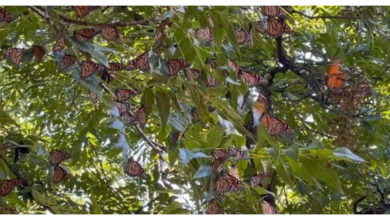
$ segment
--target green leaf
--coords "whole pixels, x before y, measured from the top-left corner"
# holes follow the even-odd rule
[[[156,101],[161,121],[162,130],[164,130],[165,126],[166,126],[170,111],[170,99],[168,95],[162,92],[157,92],[155,96]]]

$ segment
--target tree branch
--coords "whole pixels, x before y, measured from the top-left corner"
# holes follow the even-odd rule
[[[165,151],[166,147],[162,146],[158,144],[157,144],[149,139],[139,126],[140,125],[135,125],[136,128],[138,132],[146,143],[155,150],[160,153],[163,151]]]

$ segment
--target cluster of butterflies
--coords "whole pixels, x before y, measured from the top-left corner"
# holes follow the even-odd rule
[[[27,54],[32,54],[36,62],[41,62],[43,57],[45,53],[45,49],[41,46],[37,45],[35,45],[28,49],[27,50],[20,48],[9,48],[4,50],[3,53],[3,57],[12,65],[16,67],[18,67],[22,62],[24,58]]]
[[[269,135],[273,136],[287,134],[292,134],[293,130],[290,128],[283,122],[278,119],[271,116],[267,113],[266,108],[267,102],[265,97],[261,94],[259,94],[258,98],[255,103],[254,103],[252,108],[253,114],[254,125],[259,125],[259,124],[263,126]]]
[[[134,125],[145,124],[147,120],[144,107],[142,106],[137,109],[136,107],[127,102],[123,102],[117,101],[113,103],[117,108],[119,112],[119,114],[122,120],[128,125]],[[117,90],[117,95],[118,97],[118,92],[121,93],[126,93],[124,92],[129,90],[127,89],[120,89],[122,90]],[[130,94],[128,93],[125,95],[127,96]]]
[[[236,39],[236,43],[239,44],[246,44],[250,46],[254,45],[253,44],[251,35],[251,31],[246,31],[241,27],[237,25],[235,26],[234,27],[234,32]],[[205,28],[200,28],[196,30],[195,31],[195,37],[203,42],[208,42],[206,43],[214,44],[214,38],[210,27],[203,27]]]
[[[267,33],[270,37],[274,37],[275,38],[280,36],[283,34],[291,34],[292,32],[291,28],[285,23],[285,19],[286,15],[282,8],[278,6],[263,6],[262,9],[263,14],[268,17],[267,22]]]
[[[70,158],[70,154],[68,152],[57,150],[52,150],[49,155],[49,160],[50,164],[54,167],[53,177],[53,181],[54,183],[58,183],[62,181],[66,178],[67,174],[67,173],[60,165],[62,162]]]

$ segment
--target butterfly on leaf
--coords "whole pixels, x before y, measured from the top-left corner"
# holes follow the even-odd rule
[[[89,14],[89,12],[95,9],[99,8],[99,6],[72,6],[73,9],[77,17],[81,18]]]
[[[13,178],[15,179],[1,180],[0,181],[0,196],[5,196],[9,194],[14,188],[22,183],[22,181],[21,179],[17,179]]]
[[[74,36],[77,41],[81,43],[89,40],[93,37],[100,32],[100,30],[95,28],[85,28],[83,29],[74,31]]]
[[[211,76],[207,76],[206,82],[205,82],[207,87],[214,87],[219,85],[219,83],[215,77]]]
[[[57,165],[54,169],[53,177],[53,181],[54,183],[58,183],[62,181],[66,178],[67,174],[67,173],[62,167],[58,166]]]
[[[276,18],[268,18],[267,21],[267,34],[272,37],[275,38],[280,36],[283,34],[288,34],[292,33],[292,31],[290,27],[288,27],[284,21],[284,19]]]
[[[49,161],[51,165],[56,166],[57,166],[64,161],[70,158],[70,154],[67,152],[59,150],[52,150],[49,155]]]
[[[263,214],[278,214],[276,209],[275,207],[271,205],[271,203],[267,201],[264,198],[261,203],[262,210]]]
[[[138,92],[136,90],[132,89],[119,89],[115,91],[115,93],[117,101],[123,101],[136,94],[138,94]]]
[[[247,71],[240,70],[238,74],[238,77],[240,81],[244,83],[249,87],[259,85],[267,85],[268,83],[268,79],[262,77],[258,75],[251,72],[247,72]]]
[[[24,49],[18,48],[9,48],[4,51],[3,50],[3,55],[12,65],[16,67],[20,65],[21,61],[23,60],[24,54]]]
[[[89,97],[91,101],[94,106],[95,110],[98,110],[99,104],[99,102],[98,95],[94,92],[90,90],[89,91]]]
[[[125,68],[125,69],[130,71],[131,70],[138,69],[143,71],[147,71],[149,68],[149,59],[148,52],[144,52],[144,53],[138,56],[127,64]]]
[[[53,52],[58,51],[62,51],[64,49],[65,45],[65,31],[63,30],[59,35],[54,45],[53,46]]]
[[[130,176],[135,177],[139,177],[145,179],[147,179],[147,175],[142,167],[138,162],[131,158],[128,161],[128,162],[125,169],[125,173],[129,175]]]
[[[60,70],[65,70],[76,62],[76,57],[75,57],[71,55],[65,54],[62,58],[60,65]]]
[[[213,170],[218,170],[221,164],[230,158],[232,158],[235,160],[245,159],[248,158],[248,155],[244,152],[240,150],[234,148],[230,148],[228,149],[214,149],[211,151],[211,155],[213,158]]]
[[[91,75],[97,71],[99,66],[95,63],[91,61],[84,61],[81,63],[80,70],[80,77],[83,79]]]
[[[265,16],[270,17],[285,17],[286,15],[282,8],[279,6],[262,6],[262,11]]]
[[[260,122],[260,124],[265,128],[268,134],[272,136],[286,134],[292,134],[293,132],[294,131],[285,124],[285,123],[276,118],[270,116],[266,113],[261,117]]]
[[[200,77],[200,73],[199,70],[195,69],[186,69],[184,70],[188,80],[190,81],[194,81],[198,79]]]
[[[250,33],[245,31],[240,27],[239,26],[235,26],[234,28],[234,32],[236,37],[236,43],[239,44],[247,43],[248,45],[252,42],[251,41]]]
[[[173,76],[177,75],[177,74],[181,69],[189,67],[190,65],[187,61],[180,59],[171,59],[167,61],[167,65],[168,71],[169,76]]]
[[[43,57],[45,53],[45,51],[43,47],[38,45],[34,45],[32,48],[32,53],[33,51],[34,58],[36,62],[41,62]]]
[[[221,208],[217,201],[215,200],[211,200],[213,201],[209,202],[206,208],[205,213],[208,214],[223,214],[224,212]]]
[[[106,40],[111,41],[116,41],[114,42],[119,43],[120,41],[120,36],[115,26],[106,26],[102,28],[101,33],[102,37]]]
[[[2,7],[0,7],[0,22],[9,22],[13,20],[13,18],[11,14]]]
[[[333,89],[331,90],[338,89],[339,89],[343,87],[345,82],[346,73],[342,71],[340,71],[340,61],[336,60],[337,61],[334,61],[328,66],[327,71],[327,84],[328,88]]]
[[[233,176],[225,172],[224,172],[216,179],[215,186],[215,191],[218,197],[220,198],[227,192],[236,192],[244,190],[244,186],[242,182],[240,180]]]
[[[210,43],[214,42],[213,35],[210,28],[208,27],[204,27],[206,28],[201,28],[196,30],[195,33],[196,38],[201,39],[199,40],[204,41]]]

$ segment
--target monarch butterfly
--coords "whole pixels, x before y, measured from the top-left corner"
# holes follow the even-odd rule
[[[254,187],[261,184],[261,182],[264,178],[264,177],[268,176],[265,174],[259,174],[252,176],[250,179],[250,186],[253,187]]]
[[[263,214],[277,214],[276,208],[273,206],[268,202],[264,199],[262,201],[261,207],[262,205],[262,210]]]
[[[171,22],[168,17],[167,19],[163,20],[159,25],[156,32],[156,40],[153,46],[154,49],[158,47],[161,43],[165,37],[164,31],[165,31],[166,26],[170,26],[172,22]]]
[[[192,108],[191,111],[191,117],[193,122],[197,122],[201,120],[200,119],[197,113],[196,108]]]
[[[281,7],[277,6],[263,6],[262,9],[264,15],[270,17],[285,17],[286,15],[284,11],[283,11]]]
[[[23,182],[21,181],[23,180],[14,178],[15,179],[1,180],[0,181],[0,196],[5,196],[9,194],[14,188],[14,187],[19,185]]]
[[[76,16],[80,18],[81,18],[87,15],[90,11],[100,7],[96,6],[72,6],[74,11],[75,11]]]
[[[91,61],[83,61],[81,64],[80,77],[83,79],[91,75],[98,70],[98,64],[95,63]]]
[[[218,177],[215,183],[215,191],[218,197],[222,197],[226,192],[236,192],[244,190],[244,186],[242,182],[240,180],[233,176],[225,172],[223,172],[223,174]]]
[[[189,81],[193,81],[197,80],[200,76],[200,74],[199,70],[195,69],[186,69],[184,70],[186,75],[186,76]]]
[[[117,101],[123,101],[127,99],[131,96],[137,94],[137,91],[136,91],[132,89],[118,89],[118,91],[117,89],[115,93],[116,95]]]
[[[248,158],[248,155],[244,152],[237,149],[231,148],[229,149],[214,149],[211,151],[211,155],[213,158],[213,170],[218,170],[221,164],[225,161],[230,158],[234,158],[236,160],[245,159],[243,158]]]
[[[249,87],[259,85],[267,85],[268,83],[268,79],[261,77],[258,75],[251,72],[244,71],[240,70],[238,74],[238,78]]]
[[[219,205],[215,200],[211,201],[207,206],[205,212],[207,214],[223,214],[223,211]]]
[[[56,166],[62,162],[70,158],[70,154],[68,152],[57,150],[52,150],[50,153],[49,158],[50,164]]]
[[[183,68],[185,68],[189,66],[190,65],[187,61],[180,59],[170,59],[172,60],[168,60],[167,63],[168,72],[169,76],[172,76],[177,75],[178,72]]]
[[[334,61],[328,66],[327,71],[327,84],[328,88],[333,89],[339,89],[344,86],[345,78],[346,74],[344,72],[340,71],[340,61],[336,60],[337,61]]]
[[[213,36],[213,35],[210,28],[208,27],[204,27],[206,28],[201,28],[196,30],[195,33],[196,38],[200,39],[201,40],[206,42],[211,43],[214,41]]]
[[[120,42],[120,38],[119,34],[117,30],[114,26],[106,26],[102,28],[101,33],[102,37],[106,40],[110,41],[114,41],[118,43]]]
[[[211,68],[215,69],[217,65],[216,64],[216,59],[213,59],[207,58],[205,62],[205,63],[211,67]]]
[[[54,169],[53,180],[54,183],[58,183],[65,179],[67,175],[67,173],[62,167],[58,166],[57,165]]]
[[[95,110],[98,110],[99,102],[98,97],[96,93],[90,90],[89,91],[89,95],[90,99],[92,102],[94,106]]]
[[[54,45],[53,48],[53,52],[58,51],[60,51],[64,49],[65,45],[65,31],[62,31],[57,39],[57,40]]]
[[[250,41],[250,33],[245,31],[240,27],[239,26],[235,26],[234,29],[235,34],[236,38],[236,42],[237,44],[248,43],[249,45]]]
[[[42,59],[45,53],[45,51],[43,47],[38,45],[36,45],[32,47],[32,51],[36,62],[41,62]]]
[[[219,84],[219,83],[215,77],[211,76],[207,76],[206,85],[207,87],[211,87],[218,86]]]
[[[110,62],[109,65],[110,70],[115,71],[119,71],[123,69],[124,68],[122,64],[113,62]]]
[[[239,67],[238,66],[233,60],[229,59],[228,60],[228,66],[237,73],[239,72]]]
[[[141,165],[136,161],[131,158],[128,161],[127,165],[125,169],[125,173],[129,175],[130,176],[136,177],[140,177],[144,179],[147,179],[147,175]]]
[[[0,7],[0,22],[9,22],[13,20],[13,18],[11,14],[7,11],[4,8]]]
[[[269,135],[273,136],[283,134],[289,134],[293,133],[293,130],[291,129],[284,123],[278,119],[271,117],[267,114],[265,114],[261,117],[260,122],[263,125],[267,131]]]
[[[148,52],[144,52],[144,53],[140,55],[131,61],[127,64],[125,69],[130,71],[131,70],[138,69],[144,71],[145,71],[149,69],[149,61]]]
[[[275,38],[283,34],[290,34],[292,31],[285,23],[283,19],[269,18],[267,20],[267,34],[270,36]]]
[[[99,29],[91,28],[85,28],[80,30],[74,31],[74,36],[79,43],[84,42],[89,40],[101,31],[97,30]]]
[[[134,114],[131,114],[129,110],[129,107],[125,105],[121,105],[118,109],[120,113],[120,115],[122,119],[126,124],[130,125],[145,124],[146,122],[146,117],[145,112],[143,107],[139,108]]]
[[[21,61],[23,60],[24,54],[24,49],[16,48],[7,48],[3,53],[4,58],[6,58],[10,63],[16,67],[20,65]]]
[[[60,66],[60,70],[65,70],[76,62],[76,58],[75,57],[71,55],[65,54],[62,59],[61,62]]]
[[[115,107],[117,107],[119,113],[121,114],[126,113],[133,109],[135,109],[133,108],[135,107],[130,104],[126,102],[114,102]]]

